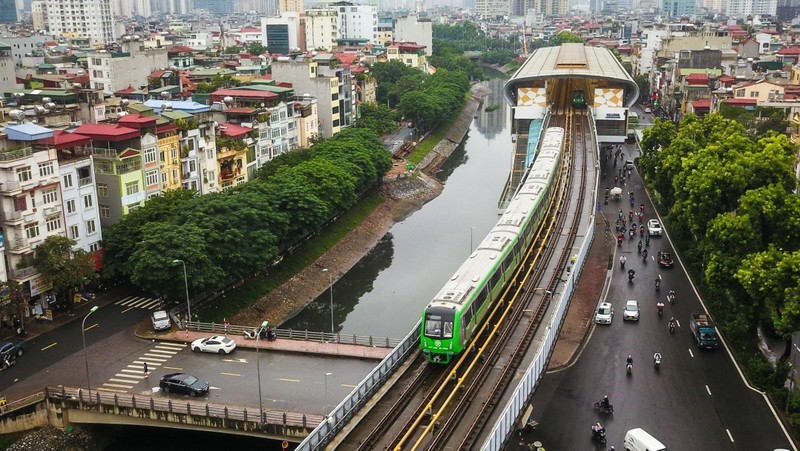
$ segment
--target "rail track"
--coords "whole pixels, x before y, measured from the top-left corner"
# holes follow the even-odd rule
[[[594,157],[593,150],[586,147],[587,119],[567,106],[556,111],[546,126],[565,127],[564,159],[559,178],[555,181],[557,189],[549,204],[547,218],[536,232],[536,236],[503,295],[466,351],[447,367],[427,363],[419,351],[402,373],[370,411],[371,421],[352,430],[348,435],[363,437],[355,447],[341,449],[392,449],[401,450],[477,449],[483,431],[511,382],[534,338],[549,305],[558,280],[559,271],[545,271],[549,267],[567,267],[570,263],[572,245],[577,239],[578,229],[586,210],[580,206],[586,201],[586,192]],[[560,105],[569,105],[568,89],[565,85],[559,96]]]

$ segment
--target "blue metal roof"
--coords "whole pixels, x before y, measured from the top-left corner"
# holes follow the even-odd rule
[[[24,124],[9,125],[5,128],[5,132],[8,136],[8,140],[23,141],[33,141],[41,139],[53,137],[54,133],[51,129],[30,123],[22,123]]]

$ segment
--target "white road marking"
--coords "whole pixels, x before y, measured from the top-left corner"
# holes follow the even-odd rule
[[[693,352],[691,348],[689,348],[688,351],[690,355],[690,357],[694,358],[692,357],[694,357]]]
[[[156,349],[149,350],[147,354],[160,355],[166,357],[170,357],[176,354],[177,353],[176,351]]]
[[[712,395],[710,389],[708,385],[705,385],[706,390],[709,396],[711,396]]]
[[[731,442],[735,442],[729,429],[726,429],[726,431],[728,435]]]
[[[108,388],[102,387],[97,387],[96,390],[99,391],[109,392],[116,393],[127,393],[127,390],[121,390]]]
[[[114,378],[109,378],[109,381],[112,382],[126,383],[131,384],[135,384],[139,382],[139,380],[122,379]]]
[[[48,345],[43,348],[39,349],[42,351],[44,351],[52,347],[56,346],[57,342],[53,342],[52,344]]]
[[[127,388],[129,389],[133,387],[133,385],[124,385],[116,384],[104,383],[103,386],[106,387],[110,387]]]
[[[183,371],[183,368],[179,367],[164,366],[163,368],[177,371]]]
[[[248,363],[246,359],[242,358],[238,358],[240,359],[223,359],[221,360],[225,362],[236,363],[242,363],[246,364]]]
[[[241,375],[242,374],[234,373],[222,372],[219,374],[223,375],[230,376],[240,377]]]
[[[150,366],[154,367],[158,367],[162,364],[161,363],[155,362],[150,362],[149,360],[146,362],[137,360],[137,361],[132,362],[135,364],[139,364],[138,368],[142,369],[144,364],[145,363],[147,363],[149,367]],[[137,366],[135,365],[128,365],[128,367],[132,367],[137,368]]]

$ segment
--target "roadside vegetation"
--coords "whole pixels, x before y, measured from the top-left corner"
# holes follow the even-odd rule
[[[796,430],[800,424],[800,390],[789,393],[785,386],[790,366],[787,361],[792,345],[792,334],[800,328],[800,197],[796,196],[797,181],[794,171],[796,148],[780,130],[785,130],[786,124],[766,119],[747,121],[727,119],[720,114],[711,114],[702,119],[687,114],[677,128],[672,122],[657,120],[652,128],[645,131],[638,166],[663,215],[683,259],[737,359],[754,385],[767,392],[777,406],[788,406],[792,423]],[[776,365],[769,361],[758,348],[758,328],[765,333],[777,335],[787,343],[784,352]]]

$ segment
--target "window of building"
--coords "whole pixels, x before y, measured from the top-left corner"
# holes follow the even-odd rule
[[[63,178],[63,184],[64,188],[71,188],[73,185],[73,179],[72,174],[65,174]]]
[[[107,205],[100,204],[99,206],[100,216],[103,218],[109,218],[111,217],[110,212],[110,207]]]
[[[99,250],[99,243],[95,242],[95,243],[90,244],[89,248],[90,252],[95,252]]]
[[[27,200],[26,196],[17,196],[19,197],[14,197],[13,202],[14,200],[14,210],[18,212],[27,210]]]
[[[338,127],[340,124],[340,120],[338,119],[336,119],[332,121],[332,126],[334,127]]]
[[[52,218],[46,220],[46,228],[48,232],[53,232],[59,230],[61,227],[61,220],[59,216]]]
[[[748,97],[755,98],[759,97],[758,92],[759,91],[751,91]]]
[[[84,203],[84,207],[88,209],[93,207],[93,200],[91,195],[87,195],[83,196]]]
[[[130,183],[126,183],[125,187],[127,196],[128,195],[132,195],[137,193],[140,191],[139,188],[138,182],[128,182]]]
[[[108,195],[108,184],[104,183],[99,183],[96,185],[97,187],[98,196],[103,197],[107,197]]]
[[[158,172],[157,170],[152,170],[145,173],[146,184],[147,186],[156,185],[157,185],[159,181]]]
[[[67,213],[71,214],[76,212],[76,206],[75,201],[76,200],[73,199],[66,201],[66,205]]]
[[[172,147],[170,150],[171,158],[173,160],[177,159],[177,149],[176,147]]]
[[[33,239],[39,236],[39,230],[38,223],[32,223],[34,224],[29,224],[24,226],[25,233],[27,238],[29,239]]]
[[[96,66],[101,66],[102,64],[102,60],[99,58],[93,58],[92,60],[92,64]]]
[[[78,239],[79,237],[79,229],[77,225],[71,225],[69,228],[69,237],[72,239]]]
[[[339,108],[340,107],[336,106],[332,108],[332,114],[338,114],[339,112]]]
[[[96,233],[96,228],[95,221],[93,220],[89,220],[87,221],[86,222],[86,226],[87,234],[90,235]]]
[[[176,181],[179,180],[178,174],[178,170],[174,168],[171,170],[172,176],[172,180]]]
[[[44,191],[43,194],[43,204],[48,204],[53,203],[58,201],[58,198],[57,189],[49,189],[51,190]]]
[[[17,178],[17,180],[21,182],[25,182],[31,180],[32,176],[31,169],[30,167],[24,167],[16,170]]]
[[[157,152],[155,148],[149,148],[144,151],[144,160],[145,164],[153,163],[156,162]]]

